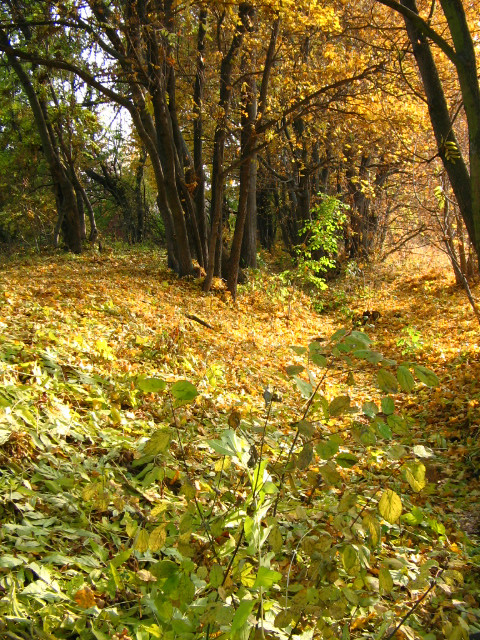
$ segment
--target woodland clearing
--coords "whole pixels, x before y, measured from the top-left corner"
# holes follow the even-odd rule
[[[253,271],[234,304],[219,281],[210,293],[202,293],[200,280],[178,279],[166,268],[163,254],[138,250],[104,254],[13,257],[3,264],[0,282],[0,521],[0,638],[9,638],[317,638],[464,638],[480,628],[480,507],[480,349],[478,323],[446,264],[437,255],[409,258],[404,263],[371,267],[342,278],[324,293],[322,313],[316,313],[309,298],[267,270]],[[376,322],[359,327],[352,322],[367,309],[381,312]]]

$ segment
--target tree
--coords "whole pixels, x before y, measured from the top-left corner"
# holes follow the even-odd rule
[[[477,257],[480,257],[480,89],[477,69],[475,48],[466,13],[461,0],[440,0],[450,39],[431,26],[432,14],[426,19],[421,16],[414,0],[376,0],[377,4],[385,5],[403,16],[407,33],[421,78],[427,101],[429,114],[436,141],[438,152],[446,171],[470,238],[475,248]],[[462,107],[465,113],[468,130],[468,159],[465,158],[455,132],[455,114],[449,107],[445,88],[446,82],[442,77],[438,63],[432,50],[433,43],[453,65],[462,98]]]

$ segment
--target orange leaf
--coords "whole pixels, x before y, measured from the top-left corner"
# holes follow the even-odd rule
[[[81,589],[74,594],[74,599],[79,606],[84,609],[90,608],[96,605],[95,596],[93,592],[89,587],[84,587],[86,588]]]

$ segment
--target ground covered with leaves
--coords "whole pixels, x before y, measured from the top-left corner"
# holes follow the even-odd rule
[[[420,263],[351,271],[315,302],[266,271],[253,272],[234,306],[219,283],[211,294],[202,294],[200,280],[178,280],[166,269],[163,255],[152,251],[80,256],[57,255],[15,258],[2,265],[0,287],[0,638],[156,639],[355,638],[459,639],[480,628],[479,414],[480,392],[479,328],[465,298],[443,265]]]

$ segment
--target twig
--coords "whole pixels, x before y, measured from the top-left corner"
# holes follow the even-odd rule
[[[192,314],[187,313],[183,313],[187,318],[192,320],[212,330],[216,330],[213,326],[208,323],[200,318]]]
[[[390,640],[394,637],[396,633],[402,626],[405,622],[412,614],[420,604],[424,600],[428,594],[437,584],[438,579],[443,572],[443,569],[441,569],[432,581],[428,589],[424,593],[404,616],[399,623],[395,628],[384,640]]]

